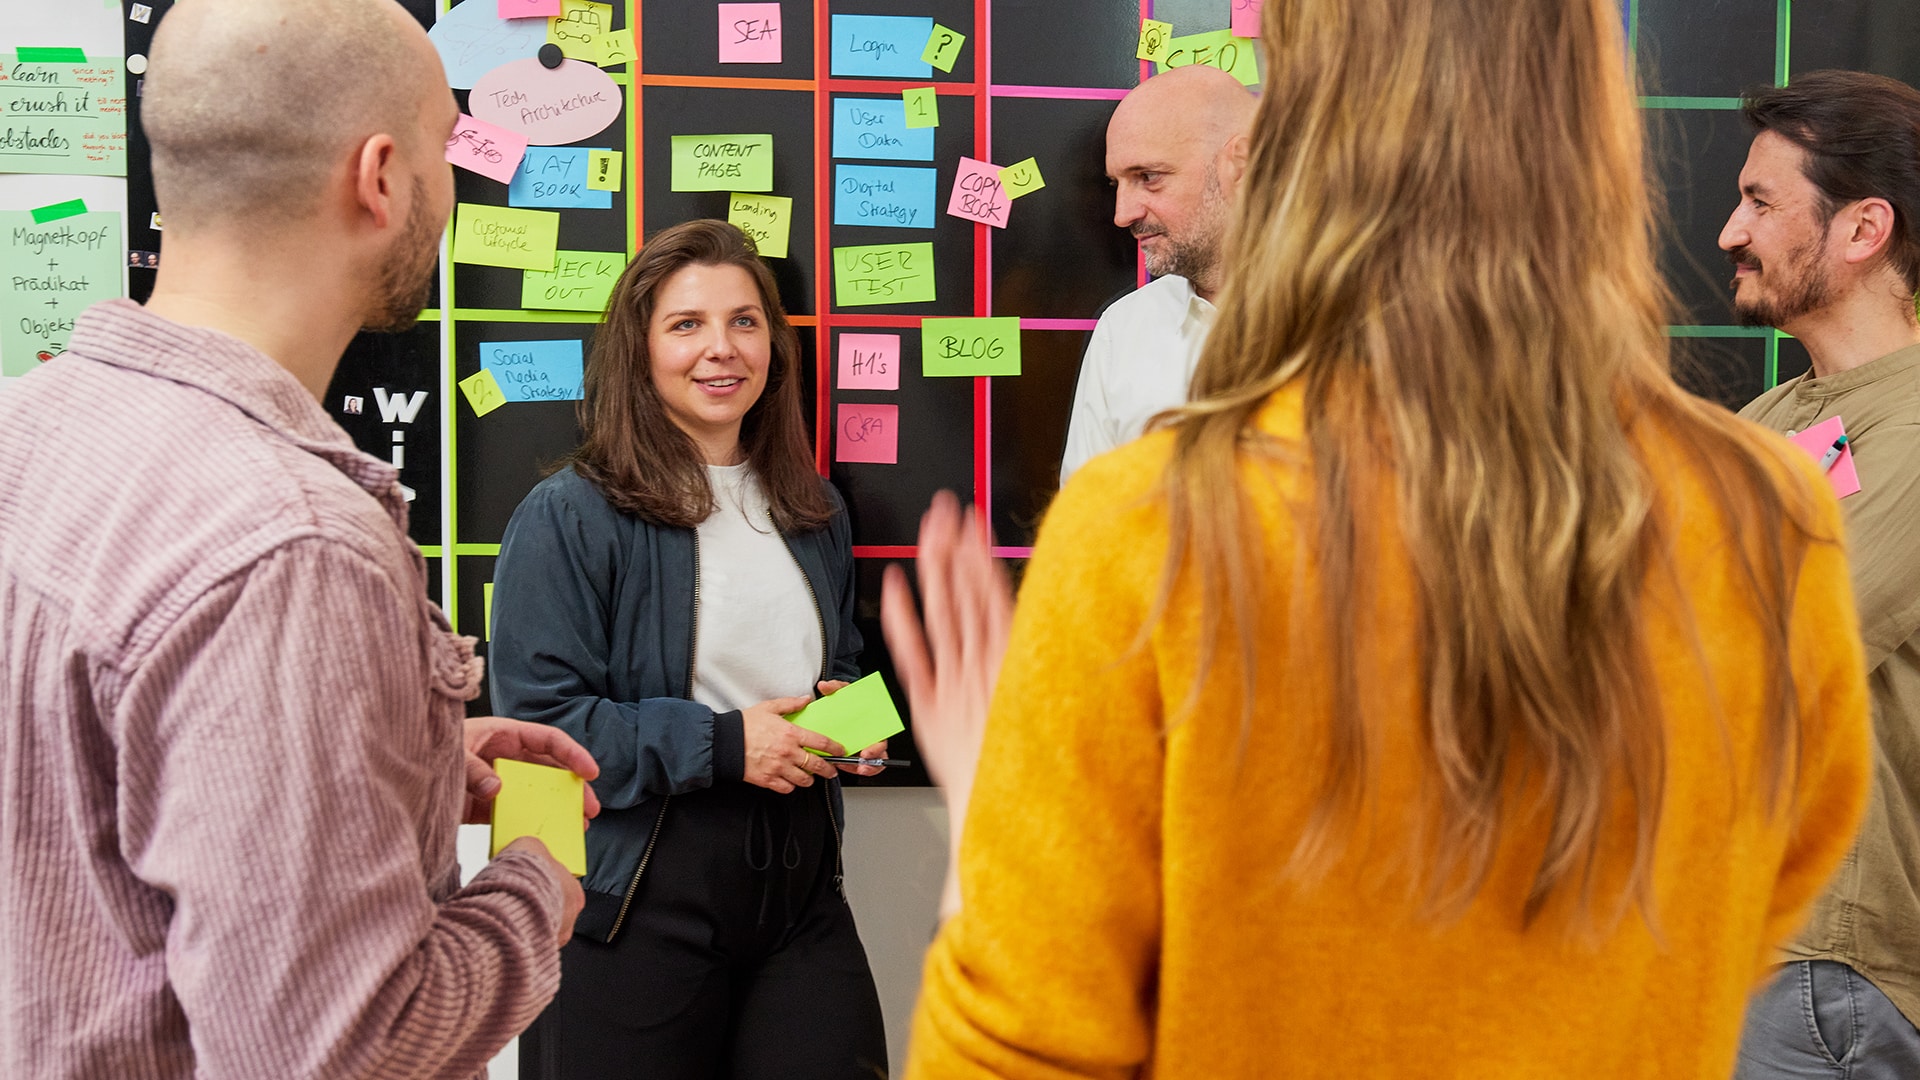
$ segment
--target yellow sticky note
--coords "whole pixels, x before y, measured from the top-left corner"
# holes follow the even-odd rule
[[[857,755],[860,751],[904,730],[904,725],[879,673],[874,672],[831,694],[816,700],[798,712],[789,715],[788,719],[799,726],[839,742],[849,755]]]
[[[1045,183],[1042,177],[1035,158],[1029,158],[1001,170],[999,176],[1003,187],[1010,199],[1016,198],[1044,187]]]
[[[483,584],[483,616],[484,620],[482,637],[483,641],[490,641],[490,631],[492,620],[493,597],[494,583],[487,582]]]
[[[520,209],[480,204],[459,203],[457,207],[453,262],[542,271],[552,271],[556,257],[559,214],[552,211]]]
[[[730,195],[728,221],[738,227],[754,241],[760,256],[783,259],[788,256],[789,241],[792,213],[792,199],[788,197],[761,195],[735,192]]]
[[[622,167],[623,155],[621,151],[601,150],[589,150],[587,188],[591,190],[620,191],[623,183]]]
[[[505,403],[504,394],[491,372],[484,369],[474,375],[460,381],[459,385],[474,411],[476,416],[484,416]]]
[[[603,68],[625,65],[634,58],[634,43],[631,28],[601,33],[594,39],[597,52],[594,63]]]
[[[1161,62],[1165,60],[1173,29],[1171,24],[1151,19],[1142,19],[1136,55],[1139,59],[1157,62]]]
[[[490,855],[497,857],[510,842],[522,836],[533,836],[544,843],[553,857],[577,878],[587,873],[584,837],[584,780],[567,770],[502,758],[492,763],[502,785],[492,804]]]
[[[611,29],[613,9],[611,3],[598,3],[591,0],[562,0],[561,15],[548,19],[548,41],[560,46],[564,55],[571,59],[597,64],[601,54],[600,36]]]
[[[951,72],[961,49],[966,40],[966,36],[935,22],[920,59],[945,72]]]
[[[767,192],[773,189],[773,136],[769,134],[732,134],[728,135],[676,135],[671,137],[671,191],[734,191]]]
[[[924,128],[937,127],[939,123],[937,95],[935,87],[930,86],[921,88],[910,88],[903,91],[903,98],[905,105],[905,128]]]

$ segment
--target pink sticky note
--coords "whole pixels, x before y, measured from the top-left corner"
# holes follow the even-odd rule
[[[1255,38],[1259,37],[1259,30],[1263,0],[1233,0],[1231,34],[1238,37]]]
[[[963,156],[947,210],[951,215],[1005,229],[1011,201],[998,177],[1002,167]]]
[[[842,389],[898,390],[899,386],[900,336],[892,334],[846,334],[839,336],[839,350],[837,386]]]
[[[1813,456],[1817,462],[1824,457],[1844,430],[1842,419],[1836,415],[1792,436],[1790,440]],[[1827,471],[1827,478],[1836,496],[1842,498],[1860,491],[1861,487],[1854,462],[1852,448],[1849,446],[1843,449],[1839,457]]]
[[[779,3],[720,3],[718,7],[719,42],[718,59],[719,63],[782,63],[782,43],[783,25]]]
[[[842,403],[838,406],[836,452],[836,461],[893,464],[897,463],[898,407],[894,405]]]
[[[528,140],[526,136],[462,113],[446,146],[446,158],[450,163],[503,183],[510,183],[527,150]]]
[[[505,19],[540,17],[557,17],[561,15],[561,0],[498,0],[497,9],[500,18]]]

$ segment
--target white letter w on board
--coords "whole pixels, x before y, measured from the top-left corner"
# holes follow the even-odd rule
[[[390,396],[384,388],[375,387],[374,394],[382,421],[387,424],[400,423],[409,424],[413,422],[428,396],[429,391],[416,391],[410,397]]]

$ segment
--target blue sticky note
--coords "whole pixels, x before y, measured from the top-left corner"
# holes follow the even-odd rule
[[[933,20],[925,17],[834,14],[831,20],[832,34],[830,72],[835,76],[924,79],[931,77],[932,66],[921,57],[932,32]]]
[[[898,96],[890,98],[832,98],[832,157],[893,160],[933,161],[935,128],[907,128],[905,101]]]
[[[479,349],[482,368],[493,375],[507,402],[576,400],[581,399],[584,373],[582,341],[577,340],[482,342]]]
[[[581,208],[606,209],[612,206],[612,192],[588,188],[588,152],[596,148],[574,147],[529,147],[509,185],[508,205],[512,207],[535,208]]]
[[[935,202],[936,170],[929,168],[836,164],[833,225],[862,225],[907,228],[933,228],[935,224]]]
[[[481,76],[505,63],[534,56],[547,40],[549,28],[547,19],[504,19],[499,16],[496,0],[470,0],[455,5],[437,20],[428,34],[439,54],[451,88],[469,90]]]

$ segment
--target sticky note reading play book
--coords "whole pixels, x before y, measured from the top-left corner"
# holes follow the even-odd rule
[[[584,876],[587,871],[584,838],[584,780],[567,770],[502,758],[493,763],[502,785],[492,805],[491,856],[496,856],[517,837],[532,836],[541,840],[555,859],[576,877]]]
[[[1790,440],[1813,456],[1816,462],[1824,458],[1835,442],[1844,432],[1842,419],[1836,415],[1791,436]],[[1825,474],[1836,497],[1843,498],[1861,490],[1851,446],[1846,446]]]
[[[904,725],[880,675],[874,672],[788,716],[791,722],[839,742],[849,755],[857,755],[861,750],[904,730]]]

